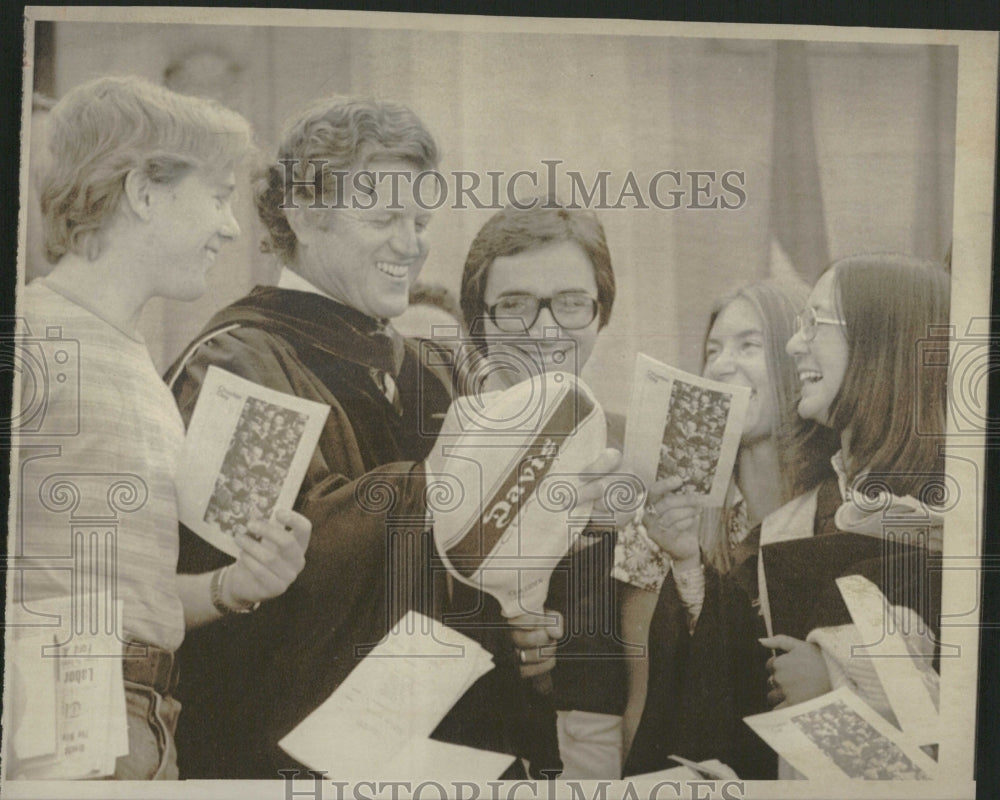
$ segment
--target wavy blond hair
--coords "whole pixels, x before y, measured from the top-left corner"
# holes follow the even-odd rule
[[[101,252],[101,230],[119,209],[127,174],[138,169],[155,183],[174,183],[192,170],[229,168],[248,153],[253,143],[250,125],[241,115],[212,100],[181,95],[137,77],[103,77],[73,88],[51,109],[48,125],[48,144],[52,160],[40,182],[46,258],[53,264],[69,251],[93,259]]]

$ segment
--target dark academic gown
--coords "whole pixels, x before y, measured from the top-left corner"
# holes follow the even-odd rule
[[[767,634],[759,609],[758,560],[760,529],[759,525],[741,546],[733,561],[738,565],[726,576],[705,565],[706,585],[704,605],[693,635],[688,633],[687,616],[671,573],[664,583],[649,629],[650,665],[647,698],[634,742],[625,762],[625,776],[665,769],[677,765],[668,758],[674,754],[697,761],[716,758],[731,766],[741,778],[762,780],[777,778],[777,757],[743,721],[744,717],[768,710],[766,661],[772,654],[756,641]],[[920,613],[936,642],[939,628],[941,601],[941,569],[926,552],[914,551],[905,555],[859,561],[840,573],[862,575],[876,584],[892,604],[911,607]],[[836,534],[835,514],[842,501],[836,477],[832,474],[818,485],[812,535]],[[835,584],[817,588],[806,615],[817,628],[828,624],[829,609],[840,600]],[[936,645],[934,667],[938,668],[939,653]],[[769,587],[769,592],[780,592],[780,586]]]
[[[693,634],[688,631],[688,617],[671,572],[664,581],[649,629],[649,675],[646,702],[623,772],[626,776],[658,771],[678,765],[668,757],[675,755],[697,761],[716,758],[732,767],[742,779],[768,779],[776,777],[777,763],[771,750],[742,722],[744,716],[768,710],[765,663],[769,654],[756,640],[766,634],[754,600],[757,596],[756,546],[760,528],[755,528],[741,546],[743,560],[729,575],[722,575],[706,563],[704,604]]]
[[[255,613],[231,616],[188,633],[180,652],[181,677],[178,695],[184,707],[176,737],[182,778],[277,779],[281,769],[305,768],[279,748],[276,743],[331,694],[368,651],[410,607],[440,617],[444,610],[468,610],[472,621],[498,612],[478,593],[449,590],[424,524],[425,475],[420,463],[429,452],[451,400],[451,379],[445,351],[421,359],[433,345],[374,335],[378,322],[318,294],[259,286],[245,298],[220,311],[167,376],[185,421],[189,420],[208,366],[214,365],[262,385],[330,406],[330,412],[294,507],[314,524],[303,571],[283,595],[263,603]],[[495,670],[483,679],[442,723],[443,739],[497,751],[513,752],[492,682],[511,679],[512,666]],[[197,573],[219,568],[233,559],[182,528],[179,573]],[[372,368],[396,374],[400,411],[385,397],[372,376]],[[469,626],[487,648],[500,651],[502,627]]]

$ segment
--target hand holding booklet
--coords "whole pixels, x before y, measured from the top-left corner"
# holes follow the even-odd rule
[[[727,493],[739,446],[750,397],[749,388],[712,381],[671,367],[640,353],[636,360],[625,434],[623,466],[633,472],[647,487],[657,480],[674,477],[682,482],[677,491],[690,497],[692,505],[721,507]],[[641,525],[630,522],[619,529],[612,575],[619,580],[648,591],[657,592],[670,568],[670,559],[648,535]]]
[[[904,625],[887,624],[893,609],[877,586],[858,574],[835,579],[853,624],[847,628],[824,629],[831,634],[819,638],[825,659],[838,658],[859,661],[870,664],[888,703],[888,711],[877,712],[847,685],[811,700],[744,719],[787,763],[810,779],[891,779],[932,780],[937,767],[926,746],[940,741],[939,697],[937,673],[930,666],[932,652],[918,653]]]
[[[236,558],[240,552],[234,535],[246,531],[250,519],[271,517],[276,509],[292,508],[329,412],[329,407],[255,384],[210,365],[189,424],[178,471],[177,484],[180,521],[212,545]]]

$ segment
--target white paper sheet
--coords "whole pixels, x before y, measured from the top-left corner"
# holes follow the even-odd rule
[[[13,695],[16,699],[11,721],[15,733],[15,763],[9,767],[11,776],[36,779],[63,780],[99,777],[113,773],[117,757],[128,753],[127,718],[122,674],[121,643],[115,631],[120,629],[123,601],[118,599],[116,609],[118,624],[111,631],[91,632],[73,630],[71,623],[73,602],[68,596],[32,602],[33,619],[44,613],[57,622],[51,625],[24,627],[15,629],[13,650],[17,660]]]
[[[233,538],[254,517],[270,518],[276,509],[292,508],[329,411],[328,406],[272,390],[238,377],[220,368],[210,366],[189,424],[177,476],[178,499],[181,522],[212,545],[234,557],[238,557],[239,549]]]
[[[863,644],[854,648],[851,658],[870,658],[898,722],[904,734],[918,745],[934,744],[940,741],[939,713],[936,697],[937,679],[930,662],[931,652],[924,657],[913,653],[892,618],[892,608],[883,594],[872,582],[860,575],[852,575],[837,579],[837,584]]]
[[[27,637],[12,644],[8,663],[12,670],[13,701],[11,742],[15,757],[20,761],[55,753],[57,733],[56,659],[40,662],[39,651],[45,640],[45,635]],[[47,643],[52,644],[51,633]]]
[[[411,611],[381,644],[375,647],[328,699],[278,743],[293,757],[312,768],[324,770],[339,777],[364,779],[391,774],[393,762],[413,741],[426,738],[455,703],[474,682],[492,668],[492,657],[475,641],[433,620]]]

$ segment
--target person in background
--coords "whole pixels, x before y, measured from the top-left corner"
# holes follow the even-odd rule
[[[600,331],[610,319],[617,287],[603,226],[591,211],[562,207],[555,198],[540,198],[528,208],[509,207],[495,214],[475,236],[465,263],[460,294],[463,316],[470,324],[470,339],[485,362],[488,386],[466,387],[473,391],[501,389],[545,372],[562,371],[578,375],[593,353]],[[565,778],[617,778],[621,766],[620,729],[625,677],[610,572],[615,532],[596,527],[588,529],[553,572],[546,607],[560,613],[565,623],[524,635],[521,647],[558,647],[543,666],[552,670],[559,747]],[[608,417],[608,445],[620,449],[623,436],[622,418]]]
[[[649,487],[650,506],[638,526],[628,525],[620,535],[626,546],[619,550],[619,564],[626,559],[645,561],[651,568],[637,571],[643,577],[622,588],[625,637],[648,644],[649,659],[630,659],[630,683],[625,735],[628,752],[626,775],[673,767],[672,753],[695,760],[719,758],[734,768],[741,777],[769,777],[771,758],[740,718],[761,705],[763,688],[758,676],[731,654],[756,645],[754,620],[715,617],[718,606],[727,608],[755,582],[760,521],[787,501],[818,484],[837,442],[821,426],[798,417],[799,383],[794,361],[785,351],[785,344],[794,331],[796,311],[804,304],[808,287],[788,281],[766,280],[747,285],[715,301],[704,340],[703,374],[706,378],[747,387],[751,394],[730,490],[722,510],[700,509],[676,491],[679,482],[670,476]],[[687,623],[704,613],[693,635]]]
[[[435,330],[464,332],[461,308],[454,296],[446,287],[436,284],[429,284],[418,280],[410,289],[408,309],[393,321],[393,327],[404,336],[417,338],[434,339],[450,345],[455,341],[453,336],[449,339],[434,336]]]
[[[17,531],[26,562],[11,603],[28,606],[40,598],[80,598],[81,586],[97,574],[97,583],[110,582],[125,604],[119,633],[125,642],[123,666],[129,753],[117,760],[113,777],[120,779],[166,779],[178,777],[173,734],[180,707],[173,694],[178,679],[174,654],[188,629],[214,621],[231,612],[248,610],[282,593],[300,571],[310,532],[309,520],[290,510],[279,511],[274,521],[252,520],[249,533],[235,537],[241,554],[227,564],[178,577],[178,516],[175,472],[184,436],[183,424],[171,396],[157,374],[137,326],[143,307],[152,296],[193,301],[205,291],[205,276],[219,250],[241,233],[231,209],[235,169],[252,144],[247,121],[216,103],[175,94],[138,78],[101,78],[74,88],[48,113],[49,162],[39,188],[48,274],[31,282],[19,297],[25,336],[47,337],[52,329],[79,347],[78,382],[54,380],[34,388],[46,392],[42,434],[19,440],[22,461]],[[106,515],[127,484],[145,501],[121,514],[113,556],[107,558],[75,545],[70,522],[48,477],[56,473],[75,484],[78,517]],[[88,564],[78,575],[64,564]],[[76,436],[57,435],[78,425]],[[31,395],[22,381],[22,398]]]

